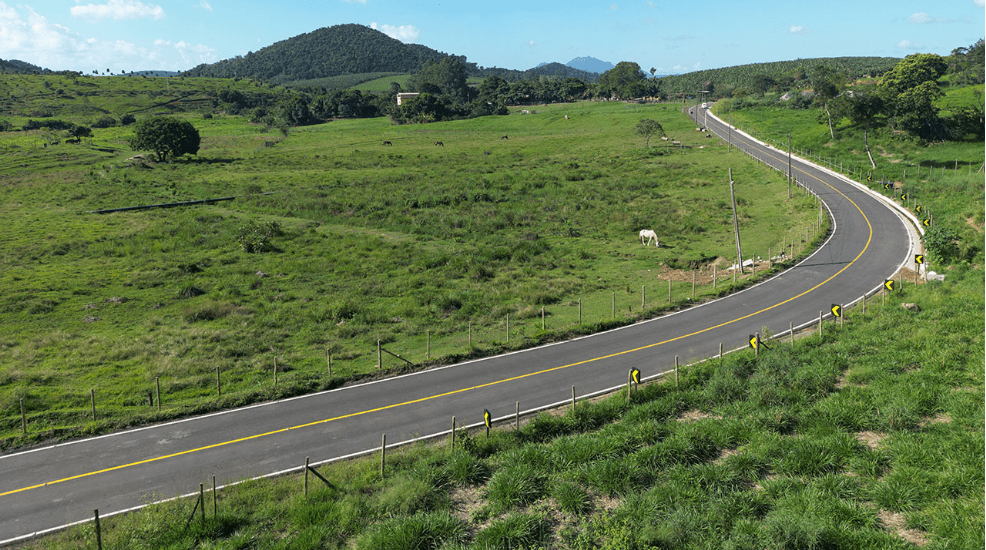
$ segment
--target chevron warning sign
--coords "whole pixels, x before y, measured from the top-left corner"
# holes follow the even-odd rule
[[[640,370],[636,368],[633,368],[630,372],[631,379],[634,383],[639,385],[640,383]]]
[[[921,205],[917,205],[916,208],[916,212],[920,214],[923,208],[923,206]]]
[[[484,423],[487,429],[491,428],[492,419],[491,414],[488,410],[489,409],[484,409]]]
[[[883,188],[886,190],[892,189],[891,188],[893,184],[889,182],[884,182],[883,184]]]
[[[924,264],[924,255],[919,254],[915,254],[914,259],[916,264],[920,265]]]
[[[907,199],[907,195],[906,193],[902,193],[900,198],[901,198],[902,201],[906,201]]]
[[[833,314],[836,318],[842,317],[842,306],[838,304],[832,304],[830,309]]]
[[[885,279],[884,284],[885,289],[892,292],[895,290],[895,281],[892,279]]]
[[[930,227],[931,225],[931,220],[930,218],[926,218],[922,220],[922,224],[926,227]]]
[[[748,344],[750,348],[755,350],[758,348],[759,340],[759,336],[760,335],[757,334],[753,335],[749,335],[748,338]]]

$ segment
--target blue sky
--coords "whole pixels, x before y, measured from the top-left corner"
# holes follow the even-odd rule
[[[463,55],[479,65],[525,70],[543,62],[566,62],[578,56],[590,56],[610,62],[631,61],[665,74],[759,62],[835,56],[905,56],[914,52],[948,54],[956,47],[967,46],[986,35],[986,0],[830,0],[823,2],[788,0],[682,2],[678,0],[629,0],[546,2],[502,0],[495,2],[463,2],[376,0],[319,0],[277,2],[245,0],[0,0],[0,59],[18,59],[55,70],[102,71],[181,70],[258,50],[277,41],[328,26],[353,22],[372,27],[405,42],[421,44],[443,52]]]

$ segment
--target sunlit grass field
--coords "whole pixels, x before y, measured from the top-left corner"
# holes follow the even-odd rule
[[[98,129],[81,144],[42,145],[47,138],[38,131],[0,134],[4,243],[0,257],[0,322],[0,427],[5,447],[88,433],[329,387],[377,371],[376,341],[417,364],[437,363],[546,341],[625,322],[688,302],[696,278],[695,300],[724,292],[733,281],[724,269],[735,255],[727,170],[733,168],[745,257],[766,256],[795,241],[795,253],[805,250],[805,228],[816,241],[824,236],[814,199],[799,193],[789,201],[785,178],[706,137],[673,105],[636,105],[606,102],[543,106],[505,116],[413,126],[393,126],[387,119],[343,120],[281,133],[234,116],[186,114],[203,136],[199,155],[163,165],[132,158],[126,126]],[[234,196],[235,200],[212,205],[103,214],[94,210]],[[644,117],[658,119],[672,141],[653,138],[649,149],[633,128]],[[663,246],[641,248],[636,233],[645,227],[656,230]],[[158,380],[162,389],[162,411],[151,405]],[[90,389],[96,390],[97,421],[91,419]],[[21,435],[21,399],[30,430]],[[715,264],[719,280],[714,291],[710,279]],[[387,355],[385,369],[402,365]],[[217,368],[223,395],[217,395]]]

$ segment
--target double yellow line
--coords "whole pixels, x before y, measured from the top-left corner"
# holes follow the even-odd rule
[[[589,363],[607,359],[648,349],[694,336],[753,317],[791,302],[810,293],[829,282],[849,268],[866,252],[873,238],[873,229],[869,220],[859,206],[841,191],[818,179],[854,205],[867,223],[869,234],[866,244],[858,255],[838,272],[811,288],[784,301],[744,316],[677,337],[635,348],[611,354],[482,384],[407,401],[271,431],[254,435],[142,460],[63,478],[0,493],[0,497],[11,495],[101,474],[165,460],[277,434],[377,412],[396,408],[493,386]],[[813,176],[799,169],[803,173],[809,177]]]

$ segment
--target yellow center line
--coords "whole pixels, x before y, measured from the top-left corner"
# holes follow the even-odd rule
[[[165,455],[111,467],[0,493],[1,497],[109,472],[151,463],[242,442],[248,441],[281,433],[405,406],[515,381],[593,362],[604,360],[652,348],[694,336],[753,317],[789,303],[810,293],[834,279],[855,263],[866,251],[872,241],[873,229],[869,220],[858,205],[842,192],[799,168],[800,172],[819,181],[841,195],[856,207],[869,227],[869,234],[866,244],[858,255],[838,272],[811,288],[784,301],[738,318],[670,339],[611,354],[486,383],[411,400],[298,425]]]

